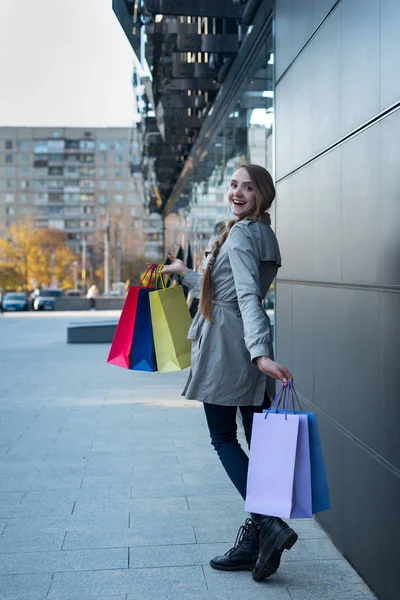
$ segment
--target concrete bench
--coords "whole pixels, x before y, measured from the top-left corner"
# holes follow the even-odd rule
[[[69,323],[67,327],[67,343],[111,343],[113,339],[118,321],[118,319],[108,319],[110,320],[98,321],[81,321]]]

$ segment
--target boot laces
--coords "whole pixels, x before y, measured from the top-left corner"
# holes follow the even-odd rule
[[[255,542],[259,528],[258,524],[250,518],[247,518],[244,525],[241,526],[238,531],[235,542],[233,547],[224,554],[228,555],[240,545],[242,541],[249,539]]]

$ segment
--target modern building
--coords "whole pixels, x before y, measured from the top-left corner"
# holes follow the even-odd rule
[[[400,79],[398,61],[400,50],[400,4],[394,0],[274,0],[203,0],[197,3],[180,0],[114,0],[114,10],[137,56],[137,86],[141,96],[144,178],[151,183],[152,209],[162,214],[166,228],[165,240],[194,245],[200,253],[214,224],[228,213],[224,196],[231,172],[246,160],[261,164],[272,170],[277,186],[274,221],[284,260],[276,284],[276,346],[278,359],[293,371],[305,409],[317,412],[330,484],[332,509],[317,516],[340,550],[382,600],[397,600],[399,583],[396,546],[400,533],[398,513],[400,502],[400,417],[396,374],[400,355],[399,195]]]
[[[153,221],[145,204],[140,166],[140,150],[136,128],[58,128],[2,127],[0,131],[0,235],[5,235],[9,226],[19,220],[30,217],[38,229],[55,229],[65,232],[69,246],[79,254],[86,255],[88,268],[103,244],[105,233],[109,232],[110,253],[114,258],[114,280],[120,280],[121,261],[124,256],[154,258],[161,257],[159,248],[154,249],[154,243],[148,237],[154,235]]]

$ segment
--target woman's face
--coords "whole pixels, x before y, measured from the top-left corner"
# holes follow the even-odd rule
[[[256,198],[253,186],[246,168],[240,168],[233,174],[228,191],[228,198],[234,216],[239,217],[252,213],[256,206]]]

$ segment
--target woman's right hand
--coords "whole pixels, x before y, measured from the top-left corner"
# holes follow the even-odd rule
[[[161,271],[163,274],[167,274],[169,275],[173,274],[177,274],[183,277],[186,275],[189,270],[187,266],[181,260],[176,258],[172,255],[168,253],[168,258],[172,263],[168,265],[164,265]]]

